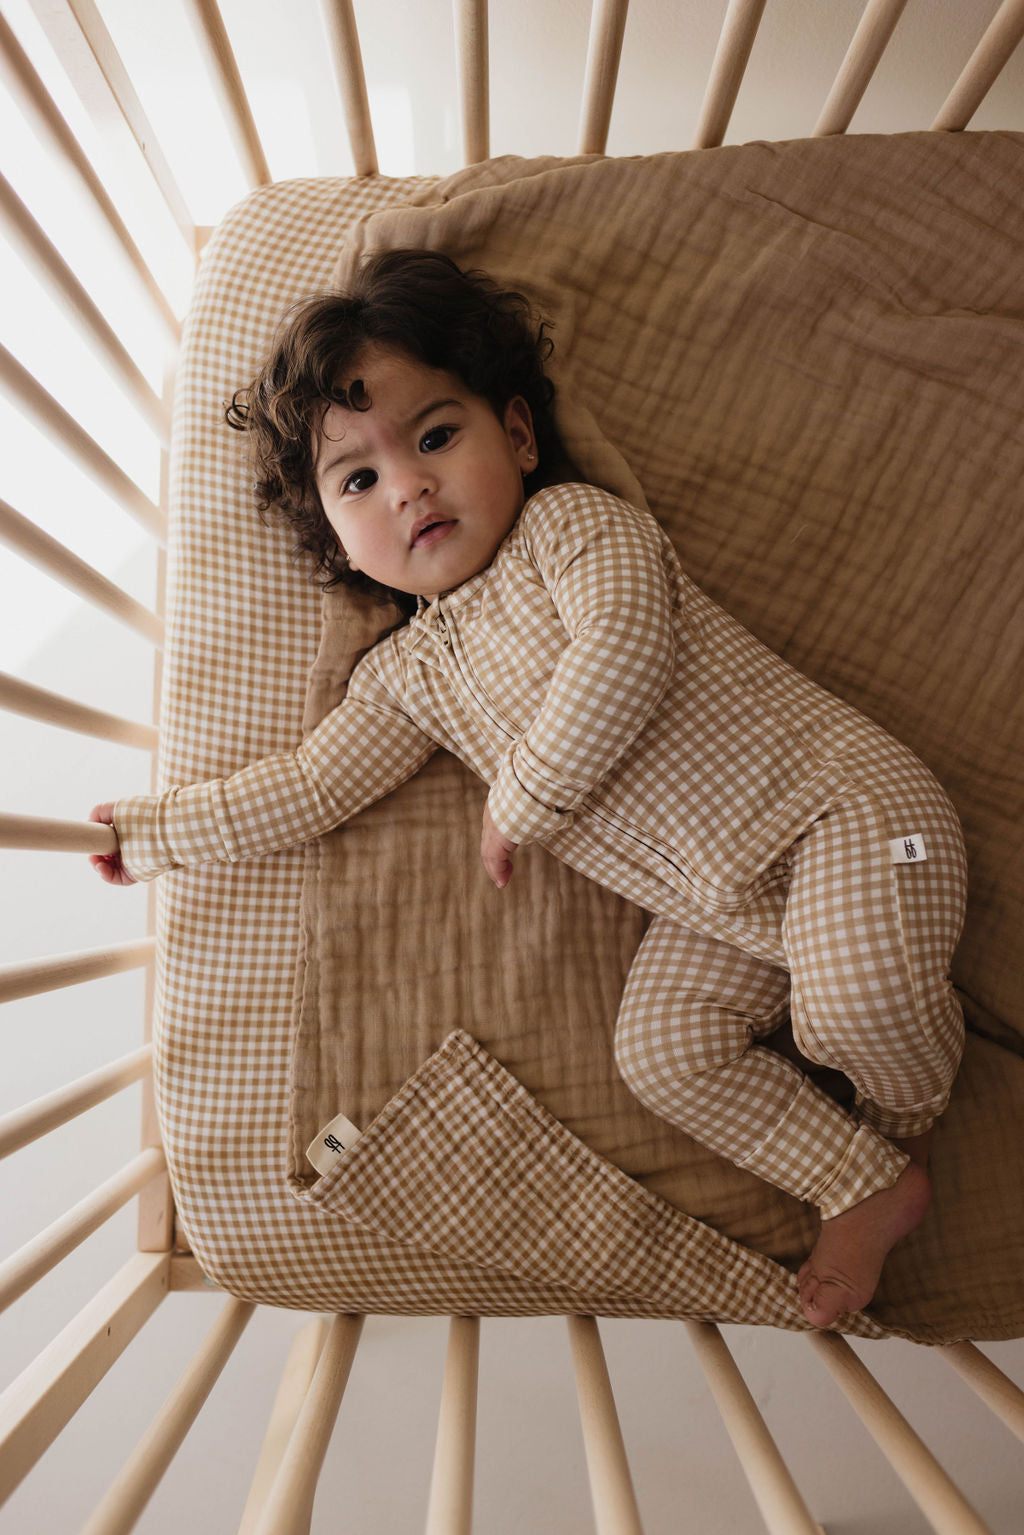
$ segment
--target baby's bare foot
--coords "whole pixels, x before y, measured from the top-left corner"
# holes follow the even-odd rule
[[[808,1320],[818,1327],[828,1327],[844,1312],[856,1311],[867,1305],[875,1292],[886,1256],[897,1241],[922,1221],[931,1201],[931,1186],[925,1167],[912,1160],[890,1188],[877,1192],[837,1216],[823,1221],[817,1242],[797,1276],[801,1305]]]

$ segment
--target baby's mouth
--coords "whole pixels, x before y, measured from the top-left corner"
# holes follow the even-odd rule
[[[410,546],[414,549],[427,547],[445,537],[455,524],[453,519],[434,518],[423,520],[414,526]]]

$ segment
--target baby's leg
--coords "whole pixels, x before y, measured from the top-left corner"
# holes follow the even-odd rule
[[[645,1106],[733,1162],[832,1215],[897,1182],[908,1158],[872,1129],[857,1124],[795,1066],[756,1041],[780,1023],[788,1004],[788,973],[727,944],[655,917],[637,954],[626,986],[616,1032],[616,1059],[624,1080]]]
[[[946,1105],[964,1042],[962,1015],[947,975],[962,919],[964,892],[963,856],[958,827],[939,789],[921,769],[895,811],[886,807],[883,795],[856,796],[822,819],[794,851],[784,936],[792,968],[794,1034],[802,1049],[815,1060],[843,1071],[856,1085],[860,1117],[909,1153],[911,1163],[891,1187],[823,1221],[820,1238],[798,1278],[807,1317],[821,1326],[870,1300],[889,1249],[924,1217],[931,1198],[926,1169],[929,1129]],[[888,841],[902,832],[923,838],[925,860],[894,865]]]

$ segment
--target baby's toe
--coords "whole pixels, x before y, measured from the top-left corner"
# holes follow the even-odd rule
[[[844,1280],[819,1274],[809,1259],[799,1271],[797,1278],[801,1307],[807,1319],[815,1326],[822,1328],[831,1326],[843,1313],[857,1308],[853,1299],[850,1285]]]

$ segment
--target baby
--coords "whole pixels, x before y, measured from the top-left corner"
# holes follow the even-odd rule
[[[120,851],[91,861],[107,881],[125,883],[205,860],[251,857],[319,836],[411,777],[441,745],[490,784],[480,843],[485,869],[499,889],[512,879],[517,848],[531,841],[653,914],[626,985],[616,1030],[616,1064],[644,1105],[714,1150],[819,1209],[820,1233],[797,1278],[804,1315],[820,1327],[871,1301],[888,1250],[923,1218],[929,1203],[927,1138],[946,1104],[963,1046],[963,1020],[947,974],[964,912],[964,855],[955,813],[925,767],[885,732],[784,663],[710,600],[682,573],[669,540],[651,515],[583,482],[568,462],[553,420],[553,388],[543,369],[551,345],[525,299],[431,251],[394,251],[367,259],[348,295],[316,299],[293,315],[256,380],[233,400],[227,419],[250,435],[259,469],[259,503],[289,519],[327,586],[341,581],[392,598],[407,616],[354,667],[345,699],[294,751],[268,758],[222,780],[96,807],[91,817],[116,827]],[[814,1086],[799,1062],[843,1071],[857,1094],[850,1114]],[[793,1028],[788,1057],[774,1045]]]

